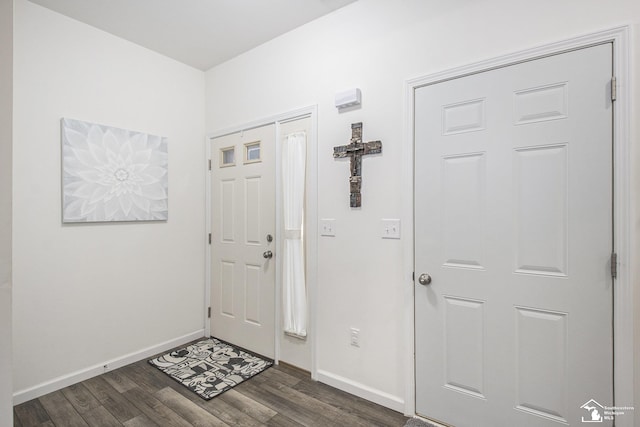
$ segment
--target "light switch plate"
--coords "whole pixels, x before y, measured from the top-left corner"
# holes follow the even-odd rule
[[[381,219],[381,237],[384,239],[400,239],[400,219]]]
[[[320,235],[322,236],[335,237],[335,219],[321,219],[320,222]]]

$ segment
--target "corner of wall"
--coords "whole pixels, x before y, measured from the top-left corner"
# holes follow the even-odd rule
[[[12,249],[12,160],[13,62],[13,0],[0,0],[0,7],[0,69],[0,124],[0,379],[0,414],[9,414],[0,418],[0,427],[8,427],[13,425],[12,396],[13,389],[12,376]]]
[[[13,170],[12,223],[8,229],[14,234],[11,252],[12,280],[13,386],[18,397],[29,391],[83,376],[105,361],[118,360],[196,331],[200,336],[204,321],[203,303],[205,262],[204,241],[204,76],[203,72],[26,0],[15,0],[13,32],[13,143],[12,154]],[[169,217],[168,221],[63,225],[61,219],[61,177],[60,120],[63,116],[169,138]],[[0,0],[0,34],[4,34],[5,4],[11,5],[13,0]],[[48,362],[33,370],[42,347],[47,348]],[[5,182],[4,152],[0,154],[0,186]],[[0,77],[6,64],[4,52],[0,52]],[[0,391],[4,386],[4,368],[0,365]],[[8,130],[1,116],[0,137]],[[86,340],[99,330],[100,340]],[[0,253],[5,244],[4,235],[0,235]],[[4,324],[5,311],[1,311],[0,325]],[[6,348],[0,342],[0,353]],[[2,92],[0,109],[5,98]]]

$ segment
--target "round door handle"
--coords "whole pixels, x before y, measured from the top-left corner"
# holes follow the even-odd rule
[[[263,253],[263,257],[266,259],[270,259],[274,256],[273,255],[272,251],[268,250]]]
[[[431,284],[432,280],[431,276],[428,274],[424,273],[419,276],[418,280],[421,285],[426,285],[424,286]]]

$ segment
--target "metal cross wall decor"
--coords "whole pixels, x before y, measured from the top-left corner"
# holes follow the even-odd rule
[[[350,157],[350,166],[351,172],[349,180],[350,184],[350,207],[361,207],[361,189],[362,177],[361,173],[362,163],[362,155],[377,154],[382,152],[382,142],[378,141],[362,142],[362,122],[351,124],[352,132],[351,142],[347,145],[334,147],[333,158],[343,158]]]

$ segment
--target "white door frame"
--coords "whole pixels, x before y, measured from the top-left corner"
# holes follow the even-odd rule
[[[629,126],[630,120],[630,47],[629,26],[622,26],[573,38],[563,41],[520,51],[515,53],[405,81],[405,116],[403,144],[403,181],[406,188],[410,188],[403,200],[403,223],[408,230],[404,245],[405,255],[405,340],[407,344],[405,364],[405,415],[411,416],[415,414],[415,365],[414,283],[412,276],[414,269],[414,190],[414,98],[416,89],[423,86],[564,52],[607,42],[613,42],[613,68],[617,83],[617,98],[614,104],[613,130],[614,194],[614,238],[618,261],[617,278],[614,282],[614,390],[617,405],[633,406],[634,389],[633,374],[634,350],[632,280],[631,276],[630,201],[631,159]],[[615,425],[622,427],[633,426],[633,415],[617,417]]]
[[[210,336],[211,330],[208,316],[211,294],[211,246],[208,241],[208,235],[211,231],[211,176],[212,172],[209,167],[211,156],[211,139],[275,123],[276,159],[276,228],[275,237],[277,243],[282,240],[281,211],[278,207],[282,204],[280,146],[279,142],[281,139],[280,124],[307,117],[311,117],[311,135],[307,138],[308,152],[311,160],[307,166],[308,189],[305,208],[308,213],[308,222],[305,226],[306,251],[306,279],[309,305],[308,310],[309,321],[308,328],[308,335],[311,357],[311,375],[314,380],[317,376],[316,351],[316,330],[315,321],[316,317],[317,251],[318,233],[317,214],[318,210],[317,205],[318,172],[317,159],[317,106],[314,105],[267,117],[207,134],[205,143],[206,151],[205,167],[206,171],[206,192],[205,196],[206,224],[205,249],[206,259],[204,307],[204,326],[205,336]],[[282,271],[281,262],[276,262],[275,291],[275,322],[274,341],[275,354],[274,359],[276,364],[280,361],[281,321],[282,300],[281,295]]]

